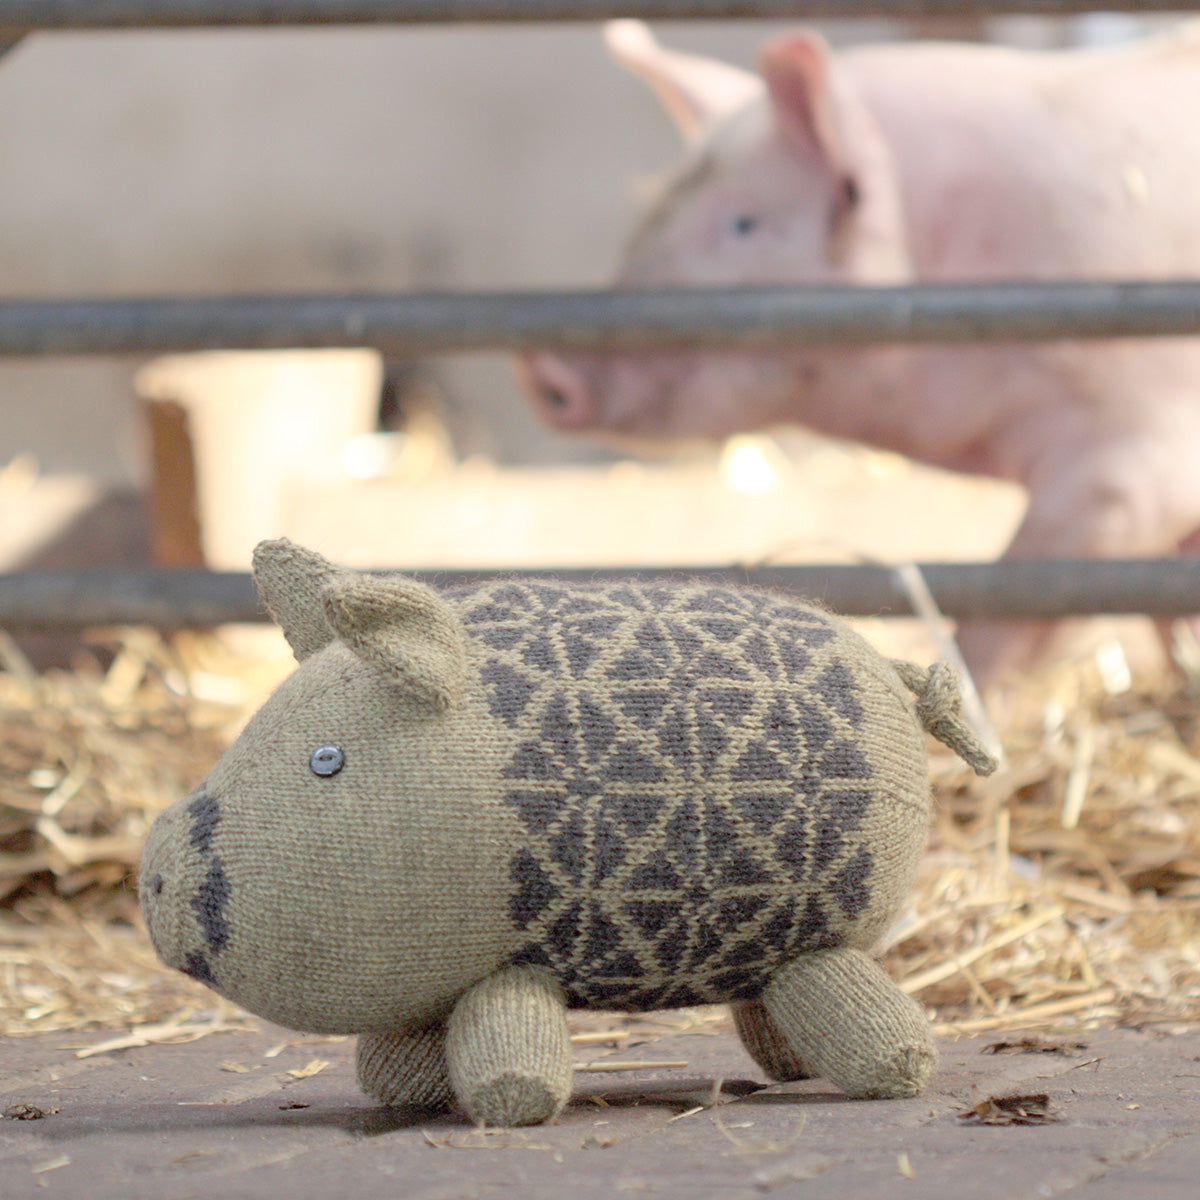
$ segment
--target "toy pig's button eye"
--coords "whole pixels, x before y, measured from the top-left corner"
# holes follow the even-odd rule
[[[155,874],[152,881],[152,890],[155,895],[161,894],[164,885],[164,881],[161,874]]]
[[[342,769],[345,759],[343,751],[336,745],[325,745],[315,749],[310,758],[310,766],[313,773],[319,776],[332,776]]]

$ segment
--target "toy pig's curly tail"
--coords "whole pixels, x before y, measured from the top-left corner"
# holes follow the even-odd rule
[[[940,660],[927,669],[905,660],[891,659],[891,663],[903,682],[916,697],[916,712],[924,728],[933,736],[961,757],[978,775],[985,776],[995,771],[999,762],[988,750],[974,729],[963,719],[961,694],[955,668],[948,662]]]

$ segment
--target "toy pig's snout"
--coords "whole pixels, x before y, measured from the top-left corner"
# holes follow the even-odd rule
[[[193,797],[159,815],[148,836],[139,873],[139,896],[143,916],[152,942],[164,963],[210,985],[215,983],[211,959],[228,941],[228,928],[224,911],[229,889],[219,857],[212,852],[212,835],[219,817],[219,802],[200,790]]]
[[[173,952],[179,940],[177,927],[178,863],[177,843],[178,812],[173,809],[162,814],[152,827],[143,850],[138,886],[141,909],[151,939],[160,956],[172,967],[180,967]]]

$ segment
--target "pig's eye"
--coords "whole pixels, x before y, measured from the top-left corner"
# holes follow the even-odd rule
[[[339,772],[344,765],[345,757],[341,748],[335,745],[330,744],[321,746],[314,750],[310,758],[310,767],[314,774],[324,777],[331,776]]]
[[[760,225],[760,219],[752,214],[740,213],[729,218],[727,222],[728,231],[738,237],[745,237],[756,231]]]

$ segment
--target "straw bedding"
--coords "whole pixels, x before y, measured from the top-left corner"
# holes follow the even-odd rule
[[[1002,733],[1009,762],[990,779],[976,779],[954,756],[931,747],[936,816],[912,903],[885,945],[888,968],[948,1032],[1085,1026],[1098,1022],[1166,1025],[1200,1021],[1200,689],[1175,680],[1148,691],[1107,687],[1091,662],[1062,668],[1032,682]],[[133,876],[145,832],[155,815],[200,780],[244,720],[291,664],[275,631],[244,631],[233,649],[227,635],[188,633],[165,639],[145,630],[124,630],[104,638],[115,654],[107,670],[86,661],[76,671],[34,674],[11,641],[0,635],[0,1034],[131,1027],[142,1040],[199,1036],[243,1018],[202,986],[168,972],[158,963],[138,923]],[[686,1019],[707,1024],[715,1017],[699,1010]]]

